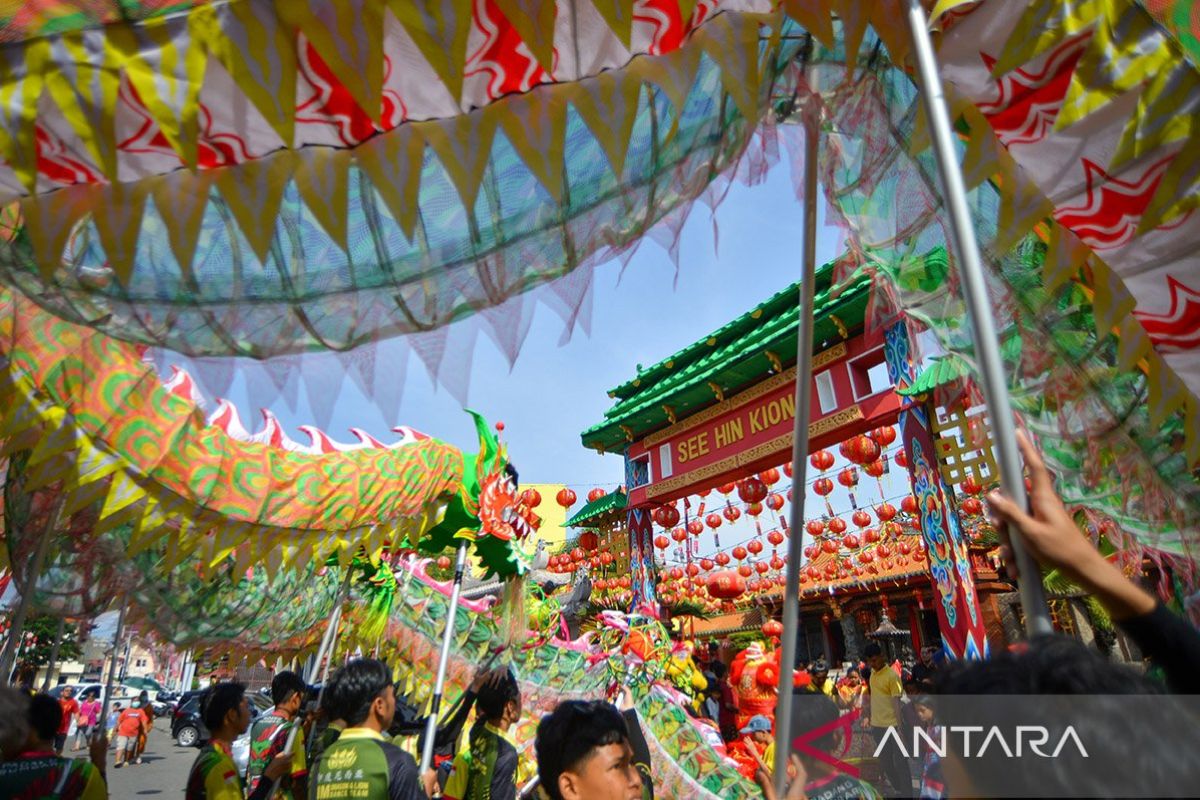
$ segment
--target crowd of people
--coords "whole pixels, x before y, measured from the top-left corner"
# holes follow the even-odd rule
[[[1093,770],[1070,769],[1061,762],[1022,761],[1019,771],[996,759],[968,759],[932,745],[909,751],[896,731],[921,731],[923,742],[936,742],[943,727],[974,721],[956,700],[969,697],[1074,696],[1121,697],[1200,693],[1200,633],[1127,578],[1082,536],[1058,499],[1036,450],[1021,440],[1032,483],[1030,513],[996,494],[989,499],[998,522],[1018,530],[1037,561],[1063,572],[1096,598],[1165,677],[1165,687],[1066,636],[1037,637],[983,661],[938,663],[933,650],[924,650],[907,671],[890,662],[877,645],[867,645],[862,663],[834,678],[823,662],[809,664],[793,691],[786,798],[963,797],[967,796],[1114,795],[1114,764],[1137,778],[1139,789],[1166,794],[1200,786],[1200,762],[1194,756],[1197,722],[1178,701],[1133,718],[1110,703],[1077,703],[1083,724],[1105,744]],[[557,800],[637,800],[655,795],[649,749],[628,688],[617,703],[565,700],[540,720],[532,747],[523,748],[510,736],[524,709],[520,683],[509,668],[485,666],[436,726],[434,766],[422,774],[417,766],[425,723],[397,692],[391,668],[377,659],[355,658],[336,670],[315,704],[309,701],[311,690],[295,672],[277,672],[271,684],[273,707],[253,724],[249,767],[241,773],[232,757],[232,742],[251,728],[251,710],[243,683],[219,682],[206,692],[200,711],[211,737],[195,758],[184,787],[186,800],[328,800],[375,799],[515,800],[532,796]],[[59,698],[0,689],[0,796],[20,800],[103,800],[108,741],[95,697]],[[745,757],[767,800],[776,800],[772,776],[780,733],[767,712],[739,720],[723,665],[714,661],[708,693],[698,707],[726,737],[728,749]],[[151,721],[148,703],[135,701],[128,709],[115,708],[116,766],[139,763]],[[90,751],[90,760],[63,756],[72,717]],[[878,765],[877,775],[858,771],[868,762]],[[866,739],[867,749],[856,754],[851,743]]]

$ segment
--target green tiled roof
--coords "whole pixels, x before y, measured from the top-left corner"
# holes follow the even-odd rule
[[[612,512],[623,510],[626,506],[627,498],[626,494],[618,490],[607,494],[594,501],[588,503],[565,523],[567,527],[584,527],[590,522]]]
[[[671,424],[665,405],[680,419],[718,402],[711,382],[729,396],[769,375],[773,368],[768,350],[787,367],[796,361],[799,283],[794,283],[734,320],[648,369],[639,369],[638,377],[609,391],[618,401],[605,414],[605,420],[582,433],[583,445],[610,451],[621,450],[628,441],[622,426],[628,427],[636,438]],[[835,294],[830,290],[835,261],[819,268],[816,277],[814,336],[817,352],[843,339],[838,323],[852,334],[862,326],[870,290],[870,279],[864,274]]]
[[[919,372],[913,384],[905,388],[895,390],[898,395],[909,397],[918,397],[929,393],[938,387],[946,385],[971,375],[971,371],[968,365],[960,358],[956,356],[933,357],[929,366]]]

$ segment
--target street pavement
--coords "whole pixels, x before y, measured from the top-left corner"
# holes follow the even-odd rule
[[[198,749],[177,747],[170,735],[170,720],[164,717],[156,720],[147,742],[147,748],[141,765],[127,765],[119,769],[113,768],[113,751],[110,747],[107,772],[109,796],[110,800],[134,800],[141,797],[177,800],[182,797],[187,777]],[[83,752],[66,754],[78,757],[87,757]]]

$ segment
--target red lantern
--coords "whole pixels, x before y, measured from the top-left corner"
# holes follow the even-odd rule
[[[608,581],[602,578],[598,578],[593,582],[593,586],[596,590],[601,591],[607,590],[608,586]]]
[[[982,513],[983,509],[982,503],[978,497],[971,496],[964,499],[961,504],[961,508],[964,513],[974,516]]]
[[[750,503],[747,507],[747,513],[754,517],[756,517],[760,515],[764,509],[763,504],[757,502],[755,503]]]
[[[872,520],[869,514],[863,510],[857,510],[852,515],[852,521],[860,528],[864,528],[870,525]]]
[[[740,499],[745,503],[751,503],[760,502],[765,499],[768,493],[768,489],[764,482],[755,477],[749,477],[739,482],[737,486],[737,492]]]
[[[908,467],[908,460],[906,450],[903,448],[899,448],[894,455],[894,459],[897,465],[901,467]]]
[[[892,553],[890,547],[886,544],[880,544],[876,549],[876,553],[879,558],[884,559],[889,558]]]
[[[754,555],[761,554],[764,548],[763,544],[758,539],[753,539],[748,543],[747,548],[750,553]]]
[[[761,630],[764,636],[771,638],[778,638],[782,636],[784,629],[782,623],[777,620],[772,619],[763,623]]]
[[[599,541],[597,534],[593,531],[585,531],[578,539],[579,545],[587,552],[592,552],[597,548]]]
[[[717,487],[717,489],[722,495],[727,495],[734,491],[736,484],[733,482],[728,482]]]
[[[816,493],[821,496],[828,496],[833,490],[834,486],[832,481],[827,478],[820,478],[813,483],[813,488]]]
[[[779,493],[771,493],[766,499],[766,506],[772,511],[777,512],[781,510],[784,504],[784,499]]]
[[[709,528],[714,530],[720,527],[722,523],[721,515],[714,513],[710,513],[705,518],[705,522]]]
[[[914,496],[910,495],[901,499],[901,508],[905,513],[913,515],[917,514],[919,509],[918,499]]]
[[[776,555],[770,559],[770,567],[773,569],[778,571],[783,569],[786,565],[786,561],[781,557]]]
[[[897,514],[896,508],[889,503],[885,502],[875,508],[876,516],[882,521],[886,522],[892,520]]]
[[[436,562],[439,569],[444,570],[448,570],[451,565],[451,559],[447,556],[443,555],[438,558]]]
[[[849,549],[854,549],[858,547],[860,543],[858,536],[852,533],[847,535],[841,540],[844,546]]]
[[[581,548],[577,547],[571,551],[571,557],[574,562],[578,563],[583,561],[585,557],[584,551]]]
[[[896,537],[903,533],[903,528],[899,523],[891,521],[886,521],[880,524],[881,535]]]
[[[793,475],[793,470],[791,462],[785,462],[783,465],[783,470],[786,477],[791,478]]]
[[[822,520],[816,519],[812,519],[807,522],[805,526],[806,531],[812,536],[815,537],[819,536],[825,531],[825,524]]]
[[[729,565],[731,560],[729,555],[724,552],[718,552],[715,557],[715,560],[718,566],[724,567]]]
[[[844,520],[839,517],[834,517],[829,519],[827,525],[829,530],[836,535],[839,535],[845,532],[847,526]]]
[[[669,528],[677,525],[680,519],[679,511],[672,505],[666,505],[655,508],[652,514],[653,519],[663,528]]]
[[[691,563],[686,566],[686,572],[689,577],[695,577],[699,574],[700,570],[699,566],[695,563]]]
[[[839,472],[837,478],[840,484],[847,488],[852,488],[858,484],[858,474],[856,469],[852,467],[847,467]]]
[[[895,441],[897,435],[893,426],[884,426],[874,430],[869,434],[872,439],[885,448]]]
[[[828,469],[834,464],[834,456],[826,450],[819,450],[810,455],[810,463],[816,470],[823,471]]]
[[[600,557],[601,564],[605,566],[609,566],[613,564],[615,559],[611,552],[603,552]]]
[[[589,503],[595,502],[604,497],[607,493],[604,489],[597,487],[590,489],[586,496]]]
[[[867,436],[861,435],[852,438],[844,443],[843,455],[853,463],[863,465],[879,459],[881,454],[881,449],[878,443]]]
[[[912,550],[911,545],[906,541],[901,541],[898,545],[897,549],[900,554],[906,556],[910,554]]]
[[[770,569],[769,564],[763,561],[759,561],[754,564],[754,569],[761,575],[765,575]]]
[[[676,566],[671,568],[668,573],[670,577],[673,581],[677,581],[683,578],[683,571],[681,567]]]
[[[704,523],[698,518],[692,518],[687,524],[687,530],[694,536],[698,536],[704,531]]]
[[[975,495],[980,493],[983,489],[982,485],[977,481],[973,475],[968,475],[966,479],[961,483],[962,490],[969,495]]]
[[[773,546],[777,546],[783,543],[785,537],[777,530],[772,530],[768,532],[767,537],[768,542]]]
[[[872,477],[879,478],[884,474],[884,466],[882,460],[877,460],[866,464],[863,468],[864,472]]]
[[[631,580],[629,576],[622,576],[619,580],[619,584],[622,589],[626,589],[630,588],[631,584]]]
[[[824,552],[828,554],[836,554],[839,548],[838,542],[833,539],[826,539],[821,542],[821,547]]]
[[[556,501],[562,508],[568,508],[576,502],[577,496],[575,492],[568,488],[563,488],[556,494]]]
[[[735,522],[740,518],[741,514],[740,510],[733,506],[728,506],[723,513],[724,517],[731,523]]]
[[[668,549],[670,542],[667,537],[660,534],[654,538],[654,543],[655,547],[661,550]]]
[[[685,528],[681,527],[677,527],[672,530],[671,537],[674,541],[681,543],[686,540],[688,534]]]
[[[817,552],[817,548],[813,545],[808,545],[803,548],[803,553],[806,558],[810,560],[814,558]]]
[[[747,583],[747,590],[752,593],[758,593],[762,588],[762,582],[756,578],[751,578]]]
[[[870,551],[864,551],[859,553],[858,558],[859,562],[864,565],[869,564],[873,561],[874,557]]]
[[[733,548],[732,553],[733,557],[739,561],[743,560],[748,557],[748,552],[746,548],[740,545]]]
[[[758,473],[757,477],[761,482],[767,486],[772,486],[780,480],[780,471],[776,468],[770,468],[762,472]]]
[[[863,538],[866,543],[871,544],[877,543],[880,538],[878,533],[874,528],[869,528],[864,531]]]
[[[530,488],[524,491],[521,496],[521,500],[524,505],[529,508],[535,508],[539,506],[542,499],[540,494],[536,489]]]
[[[712,570],[715,566],[713,560],[708,558],[704,558],[700,560],[700,566],[703,570],[708,571]]]
[[[738,574],[745,578],[749,578],[753,574],[753,570],[751,566],[747,564],[740,564],[737,569]]]

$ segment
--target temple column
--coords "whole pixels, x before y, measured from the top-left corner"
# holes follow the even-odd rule
[[[627,512],[627,522],[629,542],[631,587],[632,591],[631,610],[643,604],[654,606],[657,602],[655,586],[656,576],[654,564],[653,527],[649,511],[645,509],[629,508]]]
[[[925,542],[942,640],[947,654],[955,658],[985,658],[988,652],[988,643],[965,538],[957,515],[948,502],[950,490],[943,480],[937,460],[929,409],[922,402],[909,400],[899,415],[900,440],[906,451],[912,488],[918,502],[921,531]],[[886,330],[884,349],[889,376],[897,390],[912,385],[916,377],[916,366],[913,362],[910,332],[903,320]]]

